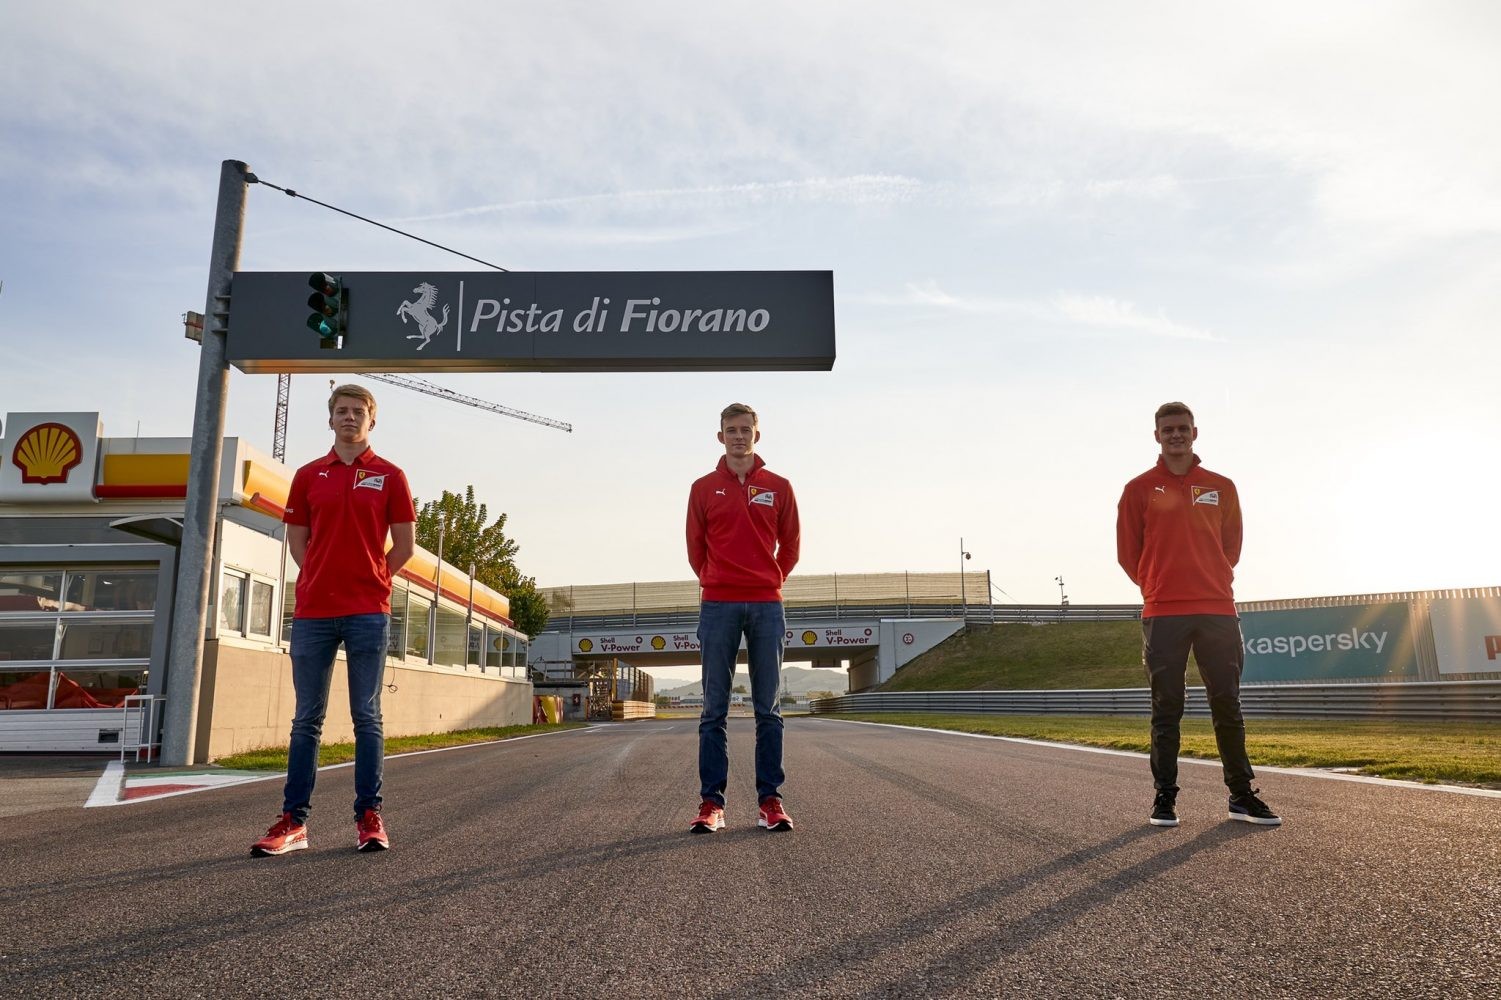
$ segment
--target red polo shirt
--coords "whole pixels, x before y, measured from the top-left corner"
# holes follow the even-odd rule
[[[351,463],[346,465],[332,448],[327,455],[296,470],[291,487],[283,522],[310,528],[310,534],[296,587],[295,618],[326,618],[390,612],[391,581],[385,558],[390,525],[416,521],[412,496],[403,471],[368,448]]]

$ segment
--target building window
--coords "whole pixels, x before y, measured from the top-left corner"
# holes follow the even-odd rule
[[[430,624],[429,615],[432,602],[416,594],[409,594],[408,602],[406,628],[407,635],[405,652],[406,656],[426,662],[428,658]]]
[[[75,708],[119,708],[125,696],[145,690],[153,640],[158,570],[140,567],[20,568],[0,568],[0,711]]]
[[[244,612],[245,596],[248,583],[248,575],[237,571],[224,570],[222,574],[218,618],[220,631],[238,634],[242,634],[244,630]]]
[[[387,656],[400,659],[403,655],[407,614],[408,592],[405,586],[395,585],[392,590],[390,602],[391,606],[390,623],[387,646]]]
[[[464,613],[439,605],[436,616],[437,624],[434,663],[447,666],[463,666],[466,659],[467,633]]]
[[[248,630],[251,634],[269,638],[271,631],[274,587],[271,583],[253,578],[250,582],[250,598],[248,608]]]

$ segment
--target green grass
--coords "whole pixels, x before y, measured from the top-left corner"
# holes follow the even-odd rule
[[[1091,689],[1146,687],[1147,680],[1141,660],[1141,623],[1134,621],[1075,621],[1041,625],[1019,624],[973,625],[901,668],[878,691],[1039,689]],[[1202,684],[1195,665],[1190,661],[1188,685]]]
[[[478,728],[423,735],[388,738],[385,742],[386,755],[413,751],[434,749],[501,740],[542,732],[581,728],[584,723],[562,723],[553,725],[520,725],[504,727]],[[287,747],[270,747],[217,758],[214,763],[227,768],[250,770],[283,771],[287,768]],[[319,767],[354,761],[354,743],[326,743],[320,747]]]
[[[1254,765],[1348,769],[1359,774],[1432,783],[1459,783],[1501,788],[1501,726],[1484,723],[1361,721],[1251,720],[1247,722],[1247,750]],[[1149,751],[1149,720],[1139,717],[974,715],[952,714],[886,713],[859,715],[840,713],[832,718],[916,726],[1070,743],[1144,752]],[[1206,718],[1182,720],[1182,756],[1219,759],[1210,722]]]

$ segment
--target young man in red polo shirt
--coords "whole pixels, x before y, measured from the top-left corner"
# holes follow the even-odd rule
[[[358,851],[383,850],[390,846],[380,813],[384,745],[380,700],[389,629],[391,580],[414,552],[415,508],[404,472],[372,451],[367,440],[375,425],[376,403],[370,391],[352,383],[332,390],[329,425],[336,437],[330,453],[295,472],[284,517],[291,555],[299,566],[290,649],[296,698],[282,816],[251,849],[253,855],[277,855],[308,847],[306,822],[317,769],[318,752],[336,652],[341,641],[345,647],[351,713],[355,732],[355,812]]]
[[[1162,450],[1155,467],[1128,483],[1119,502],[1117,528],[1118,562],[1143,594],[1143,661],[1149,674],[1152,702],[1150,762],[1156,790],[1150,825],[1177,827],[1176,802],[1180,724],[1184,709],[1187,657],[1192,650],[1206,689],[1225,780],[1230,792],[1228,818],[1263,825],[1280,825],[1281,819],[1262,802],[1252,784],[1254,776],[1245,748],[1245,730],[1239,699],[1239,685],[1244,663],[1244,649],[1232,591],[1233,569],[1241,556],[1242,520],[1238,496],[1232,480],[1204,469],[1192,446],[1198,435],[1191,410],[1182,402],[1169,402],[1156,410],[1154,435]]]
[[[735,403],[722,410],[718,438],[726,450],[716,469],[691,486],[686,527],[688,560],[701,585],[701,612],[697,633],[701,646],[704,703],[699,728],[700,809],[689,829],[694,833],[713,833],[722,828],[728,775],[727,716],[736,662],[743,635],[746,644],[756,727],[755,764],[760,827],[773,831],[790,831],[794,827],[781,801],[783,728],[779,699],[786,626],[780,588],[800,557],[800,522],[795,498],[789,481],[770,472],[754,450],[760,436],[756,412],[745,404]]]

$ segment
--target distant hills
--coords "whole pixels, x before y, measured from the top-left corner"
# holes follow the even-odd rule
[[[836,694],[844,694],[847,689],[847,674],[842,671],[793,667],[783,667],[783,683],[786,691],[795,695],[805,695],[812,691],[832,691]],[[676,697],[702,694],[701,682],[695,681],[681,686],[656,690],[657,695]],[[743,671],[737,671],[732,687],[740,684],[746,691],[750,690],[749,674]]]

